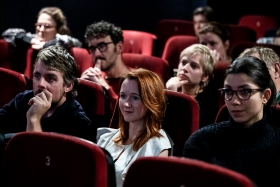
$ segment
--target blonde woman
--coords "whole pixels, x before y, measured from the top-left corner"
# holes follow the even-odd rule
[[[205,91],[209,82],[212,78],[213,71],[214,67],[214,59],[208,47],[201,44],[194,44],[182,50],[180,57],[180,63],[179,61],[177,76],[169,79],[166,84],[167,89],[183,93],[191,96],[195,98],[198,102],[200,106],[201,110],[201,120],[200,124],[203,126],[213,122],[218,110],[218,100],[215,99],[215,90],[211,90],[211,87]]]

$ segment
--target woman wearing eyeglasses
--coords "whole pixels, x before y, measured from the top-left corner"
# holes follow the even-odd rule
[[[25,43],[31,44],[32,48],[38,50],[53,45],[59,45],[64,47],[68,49],[71,47],[82,47],[82,43],[77,39],[69,36],[70,35],[70,31],[67,26],[66,18],[63,14],[62,10],[56,7],[45,7],[40,10],[37,21],[35,25],[36,34],[26,33],[25,29],[12,28],[7,30],[2,33],[2,37],[9,43],[13,44],[15,46],[19,47],[20,44]]]
[[[200,160],[228,168],[248,176],[259,187],[280,186],[280,129],[269,125],[266,120],[266,115],[276,103],[276,89],[265,62],[255,57],[238,57],[227,70],[224,85],[220,90],[230,114],[230,120],[206,126],[200,129],[190,136],[185,145],[183,157],[192,158]]]
[[[229,56],[230,42],[230,34],[228,30],[223,25],[216,22],[212,21],[202,27],[198,32],[199,43],[205,45],[210,49],[212,54],[215,59],[215,61],[222,61],[227,63],[231,63],[232,59],[230,55]]]

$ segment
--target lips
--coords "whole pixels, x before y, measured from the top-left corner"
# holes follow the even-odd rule
[[[36,95],[42,92],[44,90],[39,89],[35,92],[35,96]]]
[[[189,80],[189,77],[183,74],[179,74],[179,76],[178,77],[182,80]]]
[[[237,117],[243,114],[244,110],[231,110],[230,112],[233,117]]]

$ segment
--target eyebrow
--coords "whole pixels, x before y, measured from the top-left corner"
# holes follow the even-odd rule
[[[246,84],[247,85],[241,85],[237,87],[239,88],[243,88],[250,87],[250,85]],[[227,85],[224,86],[230,88],[232,87],[228,85]]]
[[[136,95],[140,97],[140,95],[136,93],[129,93],[132,95]],[[122,93],[126,93],[124,92],[119,92]]]

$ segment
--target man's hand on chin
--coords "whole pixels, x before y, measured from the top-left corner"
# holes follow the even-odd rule
[[[42,130],[41,126],[40,121],[42,117],[48,110],[51,106],[52,100],[52,95],[49,91],[45,90],[35,95],[34,97],[29,100],[28,104],[31,105],[31,106],[27,112],[26,116],[27,118],[27,126],[26,131],[37,131],[41,132]]]

